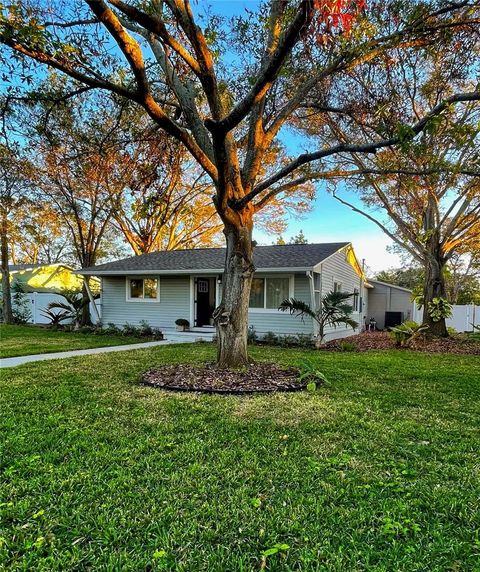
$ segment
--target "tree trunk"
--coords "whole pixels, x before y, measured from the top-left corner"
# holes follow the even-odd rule
[[[247,336],[248,328],[248,313],[250,292],[253,275],[255,269],[253,263],[252,222],[239,227],[228,224],[225,225],[224,233],[226,237],[226,253],[225,270],[222,283],[222,300],[214,315],[218,339],[218,348],[217,363],[218,367],[231,368],[248,366]]]
[[[8,266],[9,264],[9,256],[8,239],[6,229],[7,224],[5,220],[2,221],[1,238],[1,263],[2,285],[3,311],[3,320],[5,324],[13,324],[12,300],[11,298],[10,275]]]
[[[427,335],[441,337],[448,337],[448,333],[445,318],[441,318],[439,321],[434,321],[429,314],[428,305],[434,298],[447,298],[444,273],[445,262],[440,254],[440,248],[436,247],[425,264],[425,280],[423,294],[424,301],[423,312],[423,323],[428,325]]]
[[[82,309],[82,314],[80,324],[82,326],[91,326],[92,324],[90,312],[90,299],[88,295],[87,287],[86,287],[85,282],[82,287],[82,296],[84,305]],[[88,280],[88,276],[83,279]]]

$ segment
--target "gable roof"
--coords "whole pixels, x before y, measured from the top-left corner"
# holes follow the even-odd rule
[[[204,248],[202,249],[194,249],[156,252],[128,258],[80,270],[78,273],[89,275],[116,275],[140,273],[145,274],[168,274],[198,272],[209,272],[222,273],[224,269],[225,256],[226,248]],[[336,243],[304,244],[257,246],[254,250],[254,263],[257,271],[309,270],[349,244],[348,242]]]
[[[381,281],[373,279],[370,279],[367,281],[373,285],[377,284],[381,285],[400,290],[407,292],[412,293],[412,290],[404,287],[399,286],[394,284]]]

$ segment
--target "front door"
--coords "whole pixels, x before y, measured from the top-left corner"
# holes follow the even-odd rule
[[[215,306],[215,278],[197,278],[195,281],[195,326],[199,327],[204,326],[209,326]]]

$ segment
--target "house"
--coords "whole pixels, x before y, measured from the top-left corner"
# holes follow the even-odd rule
[[[182,318],[188,320],[192,328],[213,329],[213,311],[220,301],[225,254],[223,247],[157,252],[129,258],[81,270],[78,274],[101,277],[101,311],[103,323],[113,323],[120,326],[127,322],[136,325],[145,320],[151,325],[167,330],[175,328],[175,320]],[[367,300],[365,294],[365,277],[349,242],[340,243],[257,246],[254,251],[255,274],[250,298],[249,325],[260,335],[270,332],[280,335],[316,334],[315,325],[311,318],[302,319],[279,311],[278,307],[285,298],[294,297],[317,307],[323,295],[333,290],[353,292],[354,318],[362,325],[367,314]],[[354,333],[350,327],[341,326],[328,332],[326,339],[345,337]]]
[[[400,324],[406,320],[412,319],[413,313],[412,291],[402,287],[369,278],[368,282],[371,287],[368,294],[368,320],[373,319],[376,323],[376,328],[381,330],[389,328]]]
[[[25,294],[24,299],[30,308],[30,322],[40,324],[49,323],[49,319],[42,315],[51,301],[65,301],[59,294],[65,290],[81,290],[85,279],[77,273],[72,267],[64,263],[56,263],[54,264],[23,264],[9,265],[10,280],[13,288],[17,284]],[[100,280],[94,276],[90,283],[91,291],[95,294],[100,293]]]

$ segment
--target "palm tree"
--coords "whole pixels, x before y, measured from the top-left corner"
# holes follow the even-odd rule
[[[65,290],[59,293],[66,301],[65,303],[61,302],[51,302],[47,307],[47,311],[51,311],[53,309],[58,309],[62,310],[62,320],[69,319],[73,321],[75,329],[78,329],[80,325],[84,308],[90,303],[88,298],[84,298],[81,292],[70,290]]]
[[[300,316],[303,320],[304,316],[309,316],[318,324],[319,328],[316,345],[320,346],[323,342],[325,335],[325,329],[328,325],[336,327],[340,324],[345,324],[355,329],[360,325],[350,316],[352,315],[353,307],[345,302],[354,295],[353,294],[339,291],[335,292],[331,291],[324,296],[319,309],[314,310],[305,302],[292,298],[284,300],[280,305],[279,310],[284,311],[288,311],[293,315]]]

